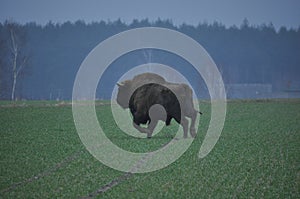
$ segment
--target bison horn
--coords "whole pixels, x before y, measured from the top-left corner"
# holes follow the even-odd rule
[[[122,83],[117,82],[117,84],[120,88],[121,87],[125,85]]]

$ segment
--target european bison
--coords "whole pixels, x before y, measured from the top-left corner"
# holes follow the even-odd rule
[[[193,96],[191,88],[185,84],[179,84],[166,82],[164,78],[156,74],[150,73],[146,73],[135,76],[132,80],[127,80],[117,84],[119,87],[117,97],[117,102],[123,109],[129,108],[133,117],[133,124],[136,129],[143,133],[147,133],[147,137],[151,138],[153,131],[157,124],[158,120],[165,121],[168,126],[173,118],[180,124],[183,126],[184,136],[186,139],[188,128],[188,121],[186,117],[191,118],[190,133],[192,137],[196,137],[195,126],[195,122],[198,112],[194,109],[193,100]],[[144,128],[139,126],[141,124],[148,124],[148,128]]]

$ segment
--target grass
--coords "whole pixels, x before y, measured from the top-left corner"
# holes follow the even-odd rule
[[[103,193],[95,196],[101,198],[247,198],[299,198],[300,192],[300,100],[270,100],[266,101],[229,101],[228,110],[224,129],[218,142],[210,154],[203,159],[198,159],[197,155],[209,124],[210,114],[210,104],[205,101],[201,103],[201,111],[205,113],[201,118],[197,137],[190,147],[177,161],[165,168],[151,173],[135,174]],[[72,116],[72,108],[67,102],[57,106],[51,101],[47,107],[48,102],[23,102],[13,106],[8,102],[0,102],[0,113],[0,198],[74,198],[85,197],[125,174],[112,169],[104,165],[91,156],[85,149],[77,135]],[[129,151],[142,152],[158,149],[161,145],[171,140],[178,125],[173,121],[171,126],[163,129],[161,133],[150,139],[143,139],[133,138],[121,132],[113,121],[109,106],[104,104],[95,108],[99,118],[106,118],[100,122],[106,132],[110,132],[107,136],[117,145]]]

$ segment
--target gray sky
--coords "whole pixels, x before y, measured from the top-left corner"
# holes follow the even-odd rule
[[[62,23],[68,20],[73,21],[81,19],[87,22],[103,20],[115,20],[119,18],[124,22],[129,23],[134,19],[140,19],[147,18],[151,21],[155,20],[159,17],[162,19],[171,19],[177,25],[184,23],[195,25],[205,21],[209,23],[216,21],[223,23],[228,27],[234,24],[240,26],[244,18],[247,18],[251,24],[259,25],[263,23],[269,24],[271,21],[277,29],[282,26],[297,28],[300,26],[300,0],[0,0],[0,21],[2,22],[8,19],[12,19],[18,22],[24,23],[34,21],[40,24],[44,24],[50,21]]]

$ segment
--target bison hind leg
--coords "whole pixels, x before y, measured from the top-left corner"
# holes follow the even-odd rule
[[[184,117],[182,117],[181,120],[180,124],[182,125],[184,133],[184,138],[187,138],[188,132],[188,124],[189,124],[188,120]]]
[[[196,136],[196,132],[195,125],[197,114],[198,112],[195,110],[194,110],[192,115],[191,116],[190,132],[190,133],[193,138],[197,137]]]

